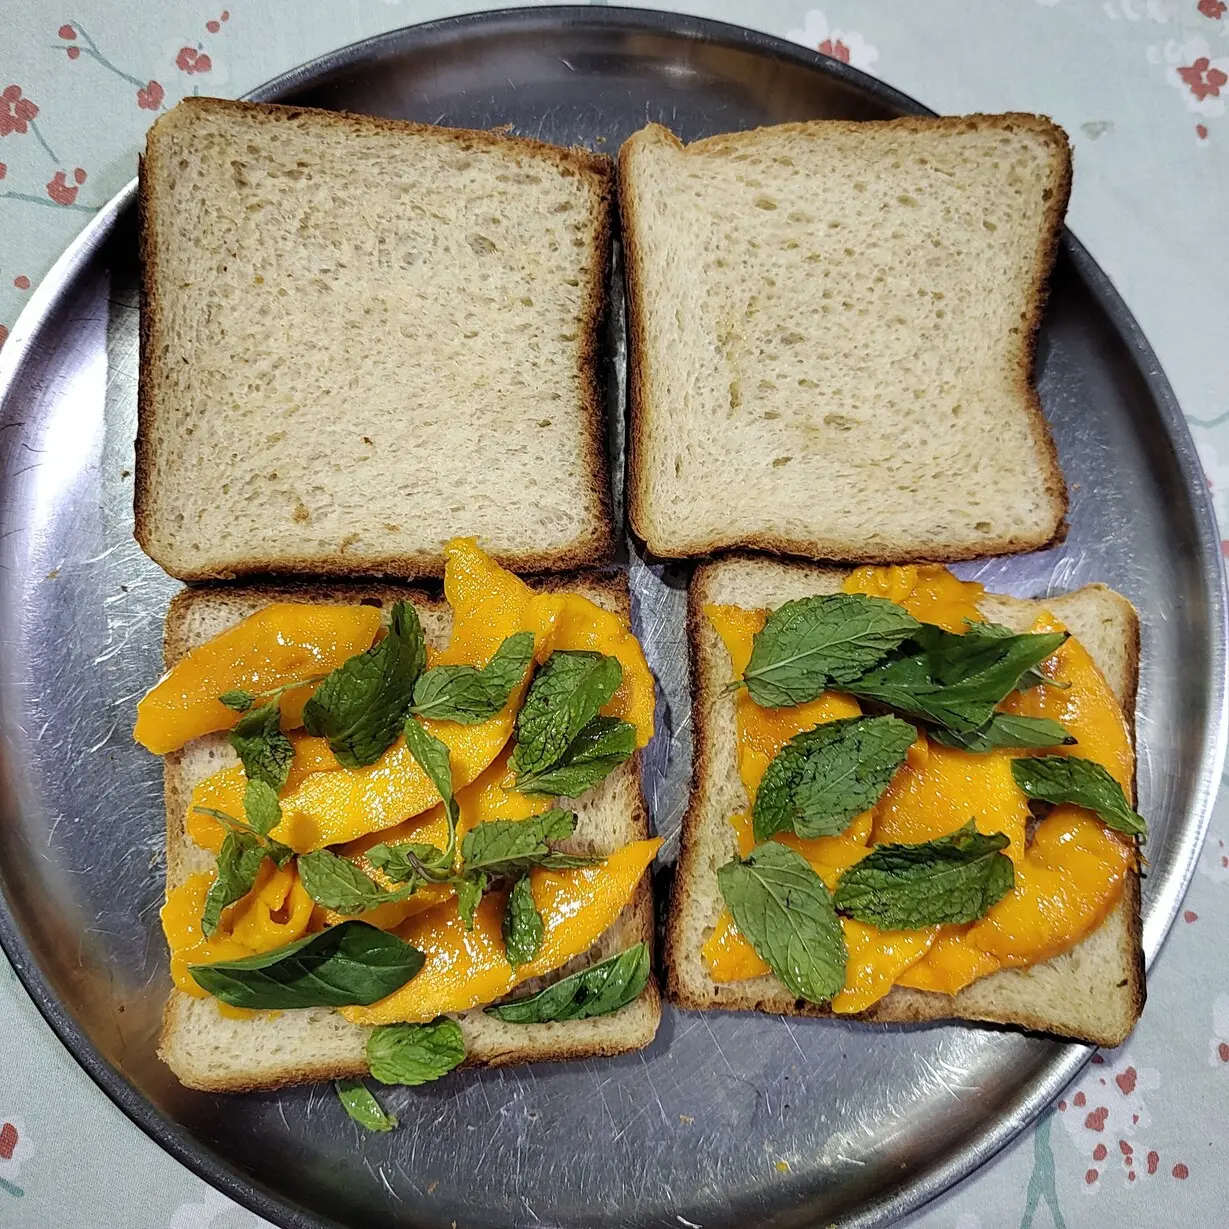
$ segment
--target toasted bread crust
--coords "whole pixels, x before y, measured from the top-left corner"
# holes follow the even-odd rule
[[[732,1010],[815,1017],[835,1016],[828,1005],[792,998],[783,986],[762,980],[722,985],[721,997],[695,989],[680,976],[684,915],[697,905],[692,897],[699,857],[699,834],[705,819],[705,793],[714,774],[711,737],[712,707],[718,695],[701,668],[708,578],[712,563],[698,567],[688,593],[688,639],[692,665],[693,769],[691,798],[682,823],[680,855],[665,928],[666,999],[678,1006],[694,1010]],[[945,1020],[1003,1024],[1040,1032],[1053,1032],[1053,1023],[1036,1012],[981,1010],[972,1016],[954,996],[896,987],[864,1013],[840,1013],[842,1019],[881,1023],[919,1023]],[[1129,957],[1126,991],[1130,1003],[1122,1026],[1086,1030],[1078,1038],[1105,1047],[1118,1045],[1128,1036],[1146,1001],[1139,874],[1133,869],[1126,877],[1122,897],[1110,917],[1124,921]],[[1103,585],[1088,586],[1116,599],[1126,627],[1123,711],[1129,728],[1134,731],[1139,655],[1139,625],[1135,610],[1126,599]],[[798,570],[819,573],[823,570],[797,564]],[[987,984],[1005,972],[980,979]]]
[[[749,549],[779,556],[861,563],[951,562],[1030,551],[1060,544],[1067,535],[1068,495],[1055,443],[1032,378],[1038,332],[1047,297],[1049,278],[1058,253],[1072,181],[1071,148],[1064,130],[1046,117],[1024,113],[976,114],[960,117],[902,117],[890,120],[844,121],[827,119],[778,125],[780,131],[802,131],[821,126],[853,131],[869,127],[913,133],[958,132],[1010,125],[1037,133],[1059,152],[1044,218],[1044,234],[1032,272],[1013,371],[1018,394],[1028,413],[1030,434],[1048,460],[1043,489],[1052,507],[1054,529],[1041,537],[1008,536],[973,546],[954,546],[943,551],[902,543],[880,550],[850,549],[849,544],[833,538],[797,538],[768,533],[708,538],[674,549],[657,538],[651,521],[647,451],[647,423],[650,412],[651,376],[646,364],[648,326],[639,238],[643,231],[631,182],[636,134],[621,147],[618,158],[619,206],[622,224],[629,349],[629,422],[627,456],[627,514],[630,527],[649,553],[658,558],[697,558],[728,550]],[[658,124],[648,127],[683,153],[723,153],[754,141],[758,130],[717,135],[685,145],[671,132]]]
[[[171,600],[164,631],[164,665],[169,670],[193,647],[186,632],[189,618],[197,608],[219,601],[254,609],[275,601],[306,601],[332,603],[412,601],[422,611],[439,613],[449,609],[442,598],[409,586],[356,583],[335,585],[293,582],[275,585],[211,586],[183,589]],[[602,1057],[642,1048],[654,1039],[660,1018],[661,998],[655,978],[651,977],[639,998],[608,1019],[626,1022],[618,1040],[595,1035],[584,1021],[552,1026],[547,1036],[527,1025],[520,1046],[471,1052],[464,1067],[499,1066]],[[269,1090],[307,1082],[366,1076],[368,1066],[361,1052],[333,1061],[290,1063],[273,1073],[255,1076],[242,1070],[175,1070],[184,1085],[218,1093]],[[183,820],[191,790],[177,770],[177,752],[167,756],[164,775],[168,882],[177,882],[185,849],[194,848],[185,833]],[[630,615],[630,591],[625,571],[546,576],[533,584],[538,591],[560,592],[580,589],[606,598],[611,609]],[[615,925],[630,943],[645,941],[654,949],[653,893],[646,873]],[[159,1051],[167,1058],[174,1052],[177,1030],[190,1026],[185,1017],[195,1000],[173,988],[165,1005]],[[629,818],[630,840],[646,839],[651,833],[641,786],[641,760],[638,752],[627,767],[634,776],[634,809]],[[518,996],[552,979],[548,977],[516,988]],[[481,1009],[461,1014],[460,1019],[481,1015]]]
[[[569,176],[578,176],[588,184],[596,199],[592,266],[582,308],[581,399],[585,428],[582,450],[592,514],[584,534],[569,546],[551,551],[492,551],[499,564],[517,572],[564,572],[604,566],[613,558],[615,542],[605,419],[599,374],[599,330],[608,308],[611,235],[614,191],[614,159],[578,147],[565,148],[530,138],[478,130],[444,128],[408,121],[314,108],[252,103],[208,97],[189,97],[177,105],[200,111],[244,112],[287,121],[306,115],[351,131],[428,134],[442,141],[495,148],[511,144]],[[170,574],[184,581],[229,580],[253,574],[341,577],[364,575],[410,578],[443,576],[445,558],[440,552],[422,552],[364,555],[342,548],[330,555],[254,556],[233,567],[177,567],[161,547],[151,523],[155,474],[152,434],[158,408],[155,393],[162,304],[157,288],[158,254],[152,219],[156,207],[144,156],[138,158],[137,218],[141,266],[140,353],[134,483],[134,537],[143,550]],[[151,127],[147,136],[147,154],[155,148],[165,116]]]

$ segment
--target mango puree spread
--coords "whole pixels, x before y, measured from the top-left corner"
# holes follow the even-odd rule
[[[385,889],[396,886],[364,857],[371,846],[414,842],[445,847],[448,827],[440,793],[400,737],[376,762],[357,768],[342,767],[326,740],[301,731],[303,707],[322,676],[377,641],[382,614],[374,607],[274,603],[185,655],[141,702],[134,737],[149,749],[163,755],[204,734],[233,728],[239,716],[217,698],[235,687],[261,695],[308,678],[281,696],[281,723],[294,754],[279,799],[282,819],[267,835],[300,856],[329,846]],[[508,893],[497,888],[483,895],[469,929],[461,918],[451,884],[429,882],[404,899],[379,904],[359,915],[364,923],[393,932],[424,953],[423,967],[402,989],[367,1007],[343,1008],[348,1018],[363,1024],[424,1021],[486,1003],[586,952],[626,907],[661,841],[635,841],[593,864],[559,869],[536,866],[528,872],[532,897],[542,922],[542,939],[533,960],[514,966],[506,956],[501,928]],[[520,632],[533,633],[533,660],[540,665],[558,650],[585,650],[617,658],[622,680],[599,714],[634,725],[636,747],[645,745],[653,734],[654,684],[642,651],[624,619],[576,593],[539,593],[494,563],[468,538],[449,543],[444,588],[454,616],[448,647],[427,651],[427,666],[485,666],[506,638]],[[216,872],[195,873],[169,892],[161,915],[176,987],[199,998],[207,994],[189,974],[189,967],[263,954],[345,920],[342,915],[315,903],[302,886],[294,857],[280,867],[266,857],[249,893],[223,910],[216,934],[206,939],[200,920]],[[531,679],[529,670],[497,714],[474,724],[424,718],[421,724],[448,749],[458,816],[457,839],[488,820],[525,820],[551,809],[554,799],[520,794],[513,786],[510,740]],[[247,777],[239,763],[202,780],[194,789],[186,820],[187,833],[200,847],[217,852],[226,834],[223,824],[196,809],[202,807],[242,817]],[[226,1015],[248,1013],[219,1003]]]
[[[844,988],[830,1001],[835,1013],[865,1011],[895,985],[950,994],[999,969],[1029,966],[1065,952],[1098,928],[1117,904],[1135,857],[1133,842],[1106,827],[1094,813],[1072,805],[1056,806],[1029,835],[1029,800],[1013,779],[1009,762],[1028,752],[1010,748],[974,753],[941,745],[921,732],[880,801],[837,836],[803,840],[790,831],[773,837],[800,853],[832,891],[842,873],[884,843],[916,844],[949,835],[974,817],[979,832],[1006,834],[1015,886],[977,922],[906,931],[884,931],[850,918],[841,918],[848,958]],[[1082,756],[1104,766],[1130,796],[1134,771],[1133,747],[1120,705],[1085,648],[1071,637],[1039,669],[1058,686],[1039,686],[1009,695],[999,711],[1058,720],[1077,741],[1043,753]],[[845,579],[844,590],[893,600],[920,621],[960,634],[983,617],[977,609],[983,586],[959,580],[942,567],[862,567]],[[824,722],[860,715],[861,707],[853,697],[832,692],[793,708],[760,708],[742,688],[735,697],[738,768],[749,799],[753,800],[767,767],[789,739]],[[714,981],[731,982],[771,972],[725,910],[702,952]],[[730,654],[735,677],[742,677],[768,613],[712,604],[704,610]],[[755,846],[750,810],[732,816],[741,857]],[[1034,620],[1033,633],[1066,630],[1045,611]]]

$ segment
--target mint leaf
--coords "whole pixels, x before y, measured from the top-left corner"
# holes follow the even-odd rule
[[[1070,804],[1094,811],[1111,828],[1133,836],[1146,838],[1146,822],[1130,805],[1120,785],[1104,767],[1094,761],[1074,756],[1049,756],[1012,760],[1012,773],[1017,785],[1030,798],[1056,804]]]
[[[512,691],[521,681],[534,656],[534,635],[528,631],[505,638],[486,666],[480,669],[467,665],[438,666],[428,670],[419,677],[414,688],[411,712],[418,716],[467,724],[475,724],[488,720],[504,708]]]
[[[641,942],[628,949],[554,983],[536,994],[486,1008],[485,1013],[507,1023],[526,1024],[578,1020],[610,1014],[635,1001],[644,989],[650,975],[650,957],[647,943]]]
[[[577,797],[604,779],[612,770],[631,756],[636,751],[636,726],[617,718],[598,716],[590,720],[568,746],[561,757],[551,766],[537,773],[529,773],[516,777],[516,788],[519,792],[534,795]]]
[[[282,814],[276,791],[272,786],[261,778],[248,780],[244,797],[244,809],[247,822],[254,831],[265,837],[280,822]]]
[[[502,926],[502,932],[508,961],[514,968],[534,960],[540,951],[544,935],[544,923],[534,901],[530,879],[526,874],[515,882],[509,896]]]
[[[413,694],[414,687],[425,663],[425,644],[417,613],[411,603],[400,601],[393,604],[388,634],[370,649],[356,655],[326,676],[304,707],[303,720],[309,734],[326,737],[335,756],[344,767],[355,768],[376,762],[396,740]]]
[[[472,931],[476,910],[490,883],[489,875],[479,871],[461,875],[454,879],[459,914],[467,930]]]
[[[254,1010],[283,1010],[319,1006],[367,1006],[399,989],[421,970],[424,954],[395,935],[351,919],[278,948],[242,959],[189,966],[189,972],[200,987],[229,1005]]]
[[[800,854],[776,842],[770,841],[757,845],[746,859],[736,859],[718,868],[717,877],[722,896],[740,932],[793,995],[819,1004],[835,996],[844,985],[847,956],[841,925],[834,908],[832,897],[824,882]]]
[[[930,736],[943,745],[972,752],[983,752],[1002,747],[1045,747],[1075,744],[1077,740],[1067,732],[1061,724],[1051,719],[1012,715],[995,711],[989,722],[970,733],[962,733],[937,727],[927,730]]]
[[[1014,875],[1012,860],[1000,852],[1010,844],[1005,834],[980,835],[971,821],[953,835],[920,844],[885,844],[876,846],[869,855],[843,872],[834,897],[837,909],[865,923],[886,930],[910,930],[945,924],[962,924],[982,918],[1013,887]]]
[[[781,749],[765,771],[754,802],[753,827],[757,842],[791,828],[802,838],[836,835],[845,830],[854,818],[879,802],[917,735],[913,726],[893,716],[851,718],[825,723],[792,737]]]
[[[906,647],[875,670],[847,682],[843,689],[860,698],[871,699],[927,723],[970,734],[991,721],[996,707],[1017,685],[1023,673],[1050,655],[1067,639],[1066,633],[1027,634],[1016,636],[958,635],[924,623],[912,634]]]
[[[397,883],[414,882],[419,875],[419,866],[424,865],[429,868],[440,868],[443,864],[443,851],[434,845],[412,842],[391,845],[382,843],[367,849],[365,856],[369,863]]]
[[[319,905],[346,915],[360,913],[378,905],[403,900],[412,895],[417,885],[413,884],[393,891],[385,891],[352,862],[324,848],[299,856],[297,864],[300,880],[308,895]]]
[[[280,705],[276,700],[245,713],[229,734],[229,741],[239,757],[249,780],[265,782],[276,791],[285,787],[294,753],[293,745],[280,728]]]
[[[795,706],[815,699],[832,685],[844,683],[868,671],[921,625],[900,606],[884,599],[857,594],[837,593],[789,601],[770,613],[762,630],[755,635],[750,659],[742,677],[754,702],[765,707]]]
[[[361,1126],[371,1131],[386,1132],[395,1128],[399,1124],[396,1116],[385,1111],[364,1083],[358,1080],[336,1080],[334,1086],[342,1106],[349,1117]]]
[[[255,705],[256,697],[253,693],[244,689],[233,689],[222,693],[218,698],[223,705],[239,713],[245,713]]]
[[[201,919],[201,929],[206,938],[213,938],[218,931],[222,911],[243,898],[253,889],[260,867],[269,851],[251,834],[230,832],[225,836],[217,858],[217,876],[207,895]]]
[[[568,839],[575,830],[576,818],[573,813],[558,809],[552,809],[540,815],[522,820],[488,820],[478,824],[465,835],[461,845],[462,865],[467,874],[481,870],[493,877],[518,875],[532,866],[560,869],[589,865],[602,859],[553,852],[547,843]]]
[[[368,1039],[366,1053],[371,1076],[382,1083],[416,1086],[438,1079],[460,1064],[465,1058],[464,1042],[460,1027],[454,1020],[442,1016],[427,1024],[400,1023],[375,1027]]]
[[[516,744],[510,763],[518,777],[539,774],[559,762],[575,738],[613,696],[622,679],[622,669],[617,659],[593,652],[555,651],[536,673],[516,722]]]
[[[427,732],[413,716],[405,718],[404,735],[407,746],[416,761],[434,785],[445,806],[449,834],[446,849],[440,852],[437,868],[443,873],[451,871],[456,845],[456,828],[459,817],[459,808],[454,797],[451,778],[450,754],[447,745]]]

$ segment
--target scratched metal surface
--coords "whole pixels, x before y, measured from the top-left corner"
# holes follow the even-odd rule
[[[107,1093],[174,1154],[262,1214],[284,1226],[718,1226],[881,1225],[966,1173],[1019,1130],[1088,1057],[1085,1048],[988,1029],[907,1029],[667,1011],[657,1041],[643,1053],[613,1060],[456,1075],[432,1087],[384,1094],[403,1124],[391,1137],[366,1137],[344,1117],[327,1087],[227,1099],[184,1091],[155,1059],[154,1044],[168,977],[160,932],[162,813],[160,767],[130,742],[134,698],[157,676],[163,611],[175,587],[133,544],[131,506],[137,360],[136,261],[130,189],[101,214],[38,291],[0,358],[0,632],[0,887],[0,939],[48,1019]],[[1135,601],[1144,622],[1139,715],[1141,801],[1152,822],[1144,944],[1154,957],[1189,878],[1223,751],[1225,621],[1218,541],[1191,442],[1156,361],[1122,304],[1079,245],[1068,245],[1057,272],[1037,358],[1040,388],[1072,490],[1071,535],[1060,549],[963,568],[994,588],[1029,596],[1105,580]],[[330,57],[262,90],[258,95],[482,128],[507,123],[517,132],[610,150],[649,118],[667,122],[685,137],[807,116],[876,116],[915,105],[837,64],[745,31],[685,19],[599,8],[492,15],[410,29]],[[648,751],[647,789],[657,827],[668,839],[658,879],[665,889],[686,794],[690,749],[683,621],[686,570],[648,566],[630,551],[637,626],[662,685],[661,734]],[[623,349],[618,299],[606,346],[613,441],[621,456]]]

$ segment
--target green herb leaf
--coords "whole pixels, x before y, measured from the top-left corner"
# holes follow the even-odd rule
[[[282,813],[276,790],[262,778],[248,780],[244,797],[244,808],[247,821],[253,830],[266,837],[280,821]]]
[[[280,728],[280,709],[277,700],[245,713],[230,733],[229,741],[243,763],[244,770],[250,781],[262,781],[278,791],[285,786],[294,753],[293,745]]]
[[[777,842],[769,841],[756,846],[745,860],[734,859],[717,870],[719,888],[740,932],[794,996],[818,1003],[832,998],[844,985],[847,956],[841,925],[834,908],[832,896],[823,881],[801,855]]]
[[[971,734],[992,720],[995,708],[1016,686],[1022,674],[1053,653],[1066,639],[1066,633],[1029,634],[1016,636],[957,635],[931,625],[922,625],[910,636],[908,649],[886,661],[881,667],[847,683],[843,689],[861,698],[874,700],[927,723]]]
[[[754,835],[758,842],[791,828],[802,838],[836,835],[845,830],[853,819],[880,800],[917,735],[913,725],[892,716],[852,718],[825,723],[791,738],[767,767],[755,798],[753,814]]]
[[[446,849],[439,854],[439,868],[442,874],[451,872],[456,846],[456,828],[459,817],[459,808],[455,800],[452,787],[450,757],[447,745],[433,736],[413,717],[407,717],[404,724],[404,735],[406,744],[414,758],[435,786],[445,806],[449,834]]]
[[[459,914],[467,930],[473,930],[475,912],[483,896],[489,886],[490,878],[485,872],[478,871],[457,876],[454,881]]]
[[[641,942],[618,954],[560,980],[534,995],[486,1008],[486,1014],[508,1023],[525,1024],[578,1020],[610,1014],[635,1001],[644,989],[650,973],[650,959],[647,943]]]
[[[337,1080],[334,1084],[339,1099],[348,1116],[361,1126],[371,1131],[386,1132],[395,1128],[398,1123],[396,1116],[385,1111],[364,1083],[358,1080]]]
[[[270,951],[236,960],[189,966],[189,972],[200,987],[229,1005],[254,1010],[282,1010],[318,1006],[367,1006],[399,989],[418,973],[425,959],[421,952],[395,935],[358,921],[347,921]]]
[[[981,918],[1013,887],[1014,875],[1012,860],[1000,852],[1010,844],[1005,834],[980,835],[971,821],[953,835],[919,844],[886,844],[876,846],[869,855],[846,870],[839,881],[835,897],[836,908],[865,923],[887,930],[910,930],[945,924],[967,923]]]
[[[218,698],[223,705],[239,713],[247,713],[254,705],[257,697],[252,693],[244,689],[233,689],[222,693]]]
[[[618,718],[598,716],[588,722],[554,765],[540,772],[521,775],[516,778],[516,788],[519,792],[535,795],[577,797],[604,779],[611,771],[635,753],[637,732],[634,725]]]
[[[516,722],[516,743],[510,764],[519,777],[540,774],[560,761],[572,742],[614,694],[622,679],[622,669],[617,659],[593,652],[555,651],[536,673]]]
[[[442,867],[444,851],[433,845],[411,842],[392,845],[382,843],[372,847],[366,851],[365,857],[372,866],[381,871],[392,880],[399,883],[414,882],[419,878],[418,868],[411,858],[430,868]]]
[[[754,702],[765,707],[795,706],[815,699],[831,685],[845,683],[868,671],[921,625],[900,606],[884,599],[858,594],[841,593],[803,598],[785,603],[769,615],[763,629],[754,637],[752,652],[743,679]]]
[[[1076,739],[1068,733],[1060,723],[1051,719],[1022,716],[996,712],[987,723],[971,733],[962,733],[937,727],[927,731],[930,736],[944,745],[973,752],[983,752],[1002,747],[1045,747],[1076,744]]]
[[[558,809],[552,809],[540,815],[522,820],[488,820],[477,825],[466,834],[462,842],[462,865],[467,873],[481,870],[493,877],[519,875],[533,865],[561,869],[589,865],[601,859],[578,855],[555,853],[546,843],[568,839],[575,830],[576,818],[573,813]]]
[[[414,687],[425,663],[425,644],[416,609],[410,603],[401,601],[393,604],[388,634],[370,649],[354,656],[332,672],[321,683],[303,709],[304,724],[309,734],[327,737],[331,749],[343,767],[356,768],[376,762],[395,741],[412,698]]]
[[[357,867],[353,862],[326,849],[299,855],[297,865],[301,883],[312,900],[323,907],[345,914],[357,914],[382,904],[403,900],[413,894],[417,884],[387,892]]]
[[[402,1023],[375,1027],[368,1039],[366,1053],[371,1076],[384,1084],[420,1085],[442,1077],[461,1063],[465,1057],[464,1041],[459,1025],[452,1019],[442,1016],[427,1024]]]
[[[512,691],[521,681],[533,658],[534,635],[527,631],[506,638],[482,669],[466,665],[437,666],[419,676],[414,688],[411,712],[418,716],[467,724],[475,724],[488,720],[504,708]]]
[[[1146,822],[1130,805],[1120,785],[1103,766],[1091,760],[1074,756],[1048,756],[1014,759],[1011,766],[1014,779],[1021,790],[1031,798],[1056,804],[1071,804],[1095,811],[1108,826],[1124,833],[1142,838],[1146,838]]]
[[[503,921],[502,930],[507,958],[510,964],[515,967],[528,963],[538,956],[544,936],[544,922],[535,904],[529,877],[525,875],[516,881],[509,896]]]
[[[213,938],[219,927],[222,911],[242,898],[252,890],[260,868],[268,852],[255,836],[245,833],[229,832],[224,839],[217,860],[217,877],[207,893],[201,920],[201,929],[206,938]]]

